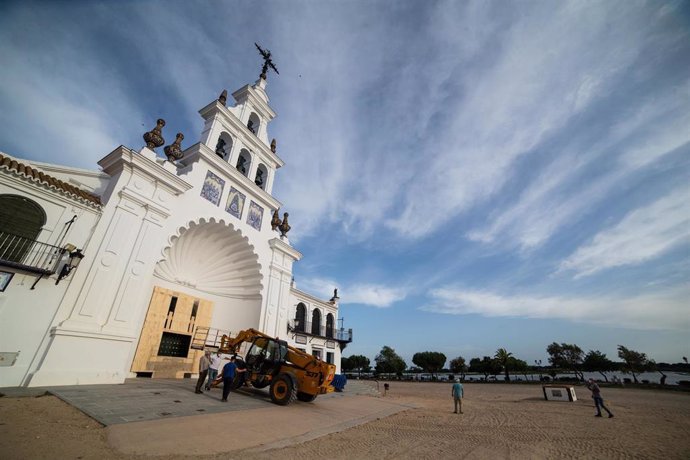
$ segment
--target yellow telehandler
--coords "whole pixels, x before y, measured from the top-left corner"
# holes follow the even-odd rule
[[[222,335],[220,353],[237,354],[244,343],[251,344],[243,359],[238,356],[236,361],[239,369],[245,368],[246,372],[237,372],[233,384],[233,390],[238,388],[247,381],[256,388],[264,388],[270,385],[269,392],[272,401],[279,405],[287,405],[296,399],[306,402],[312,401],[320,394],[325,394],[335,390],[330,384],[335,375],[336,367],[302,351],[288,345],[286,341],[271,337],[255,329],[248,329],[240,332],[234,337]]]

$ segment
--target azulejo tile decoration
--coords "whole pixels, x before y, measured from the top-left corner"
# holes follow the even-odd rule
[[[221,196],[223,191],[225,181],[210,171],[208,171],[200,195],[217,206],[219,205]]]
[[[263,214],[263,208],[251,200],[247,218],[247,223],[251,226],[257,230],[261,231],[261,226]]]
[[[246,196],[242,193],[233,187],[231,187],[227,201],[225,210],[232,215],[241,220],[241,216],[246,198]]]

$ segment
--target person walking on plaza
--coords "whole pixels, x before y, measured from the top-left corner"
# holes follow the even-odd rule
[[[227,398],[230,392],[235,374],[238,372],[245,372],[247,369],[238,369],[235,360],[235,356],[233,355],[228,363],[224,366],[222,371],[223,383],[223,392],[221,402],[227,402]]]
[[[594,401],[597,412],[596,417],[602,417],[601,408],[603,408],[608,414],[609,419],[615,417],[612,413],[604,404],[600,389],[598,385],[591,377],[587,386],[592,393],[592,397]]]
[[[201,388],[206,378],[211,361],[210,358],[210,351],[205,351],[204,355],[201,358],[199,362],[199,375],[196,386],[195,393],[200,394],[202,393]]]
[[[215,355],[212,355],[211,362],[209,367],[208,378],[206,385],[206,389],[207,391],[211,389],[211,385],[218,375],[219,368],[222,361],[222,357],[220,351],[218,350]]]
[[[462,409],[462,399],[464,395],[463,387],[459,379],[455,379],[455,383],[453,384],[451,393],[454,400],[454,413],[463,414]]]

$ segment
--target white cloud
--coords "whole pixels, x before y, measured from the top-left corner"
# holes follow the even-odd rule
[[[687,330],[690,326],[690,319],[687,314],[687,300],[690,296],[688,285],[658,293],[648,294],[631,297],[610,296],[606,297],[505,295],[486,291],[467,290],[453,287],[438,288],[430,292],[432,302],[420,309],[431,312],[456,315],[476,314],[489,317],[519,317],[549,319],[561,319],[602,325],[640,329],[670,329]]]
[[[672,89],[643,104],[634,112],[613,126],[608,136],[583,152],[579,146],[570,146],[566,148],[528,184],[516,201],[495,215],[487,226],[470,231],[467,236],[473,240],[488,243],[496,242],[499,238],[502,245],[515,245],[523,249],[530,249],[542,245],[567,224],[582,217],[599,202],[609,196],[609,192],[615,189],[644,167],[662,158],[690,141],[690,131],[684,129],[690,122],[690,112],[687,107],[689,85],[681,90]],[[612,167],[600,166],[611,156],[619,155],[618,160]]]
[[[591,242],[577,249],[574,253],[561,263],[559,270],[572,270],[576,273],[575,277],[587,276],[609,268],[628,265],[636,265],[663,255],[675,247],[690,242],[690,189],[683,187],[649,205],[632,211],[613,227],[603,230],[594,237]]]
[[[219,8],[211,14],[189,8],[161,9],[157,3],[125,8],[100,5],[87,12],[104,34],[79,25],[73,16],[52,20],[59,10],[17,9],[12,24],[52,23],[51,27],[28,29],[32,39],[0,49],[10,71],[0,75],[0,86],[15,93],[2,121],[8,125],[16,119],[34,119],[49,141],[38,141],[27,149],[40,160],[51,161],[42,151],[70,152],[61,161],[89,167],[118,143],[137,142],[159,115],[169,120],[167,137],[172,138],[176,123],[201,127],[195,111],[226,85],[244,84],[219,75],[239,66],[238,48],[254,52],[252,43],[258,24],[265,24],[266,40],[272,42],[281,73],[269,82],[269,94],[279,105],[279,118],[269,127],[287,164],[277,175],[275,192],[292,214],[294,239],[317,232],[323,222],[338,224],[350,238],[364,239],[381,230],[412,238],[428,235],[453,218],[496,195],[515,172],[515,162],[561,130],[574,117],[589,110],[597,100],[619,82],[658,23],[649,20],[645,8],[621,9],[618,3],[519,6],[519,13],[487,3],[440,2],[426,8],[423,20],[406,17],[405,9],[389,13],[393,20],[372,22],[359,8],[323,6],[297,2],[287,6],[277,2],[258,20],[248,7]],[[514,235],[523,246],[538,245],[580,209],[573,199],[574,209],[550,204],[539,222]],[[142,81],[148,82],[151,94],[173,89],[177,113],[161,111],[161,100],[145,108],[132,89],[147,97]],[[520,229],[508,211],[471,236],[489,242],[506,227]],[[663,132],[669,148],[682,141],[683,118]],[[218,30],[216,18],[225,16],[232,36]],[[419,26],[419,34],[411,34],[397,19]],[[632,163],[650,156],[642,151],[629,154]],[[130,58],[141,65],[136,71],[122,63]],[[153,15],[163,27],[144,27]],[[23,134],[37,131],[33,126],[15,126]],[[512,213],[517,214],[530,204],[522,203]],[[191,144],[198,135],[185,132]],[[558,185],[542,191],[547,195]],[[104,25],[118,23],[114,30]]]
[[[447,114],[452,117],[447,130],[435,133],[420,153],[428,157],[429,167],[415,176],[405,196],[405,205],[399,217],[388,221],[389,225],[400,233],[413,237],[426,235],[458,214],[484,202],[499,191],[514,172],[514,163],[536,146],[558,133],[570,121],[613,85],[618,77],[633,63],[638,50],[629,43],[642,41],[649,29],[641,16],[628,15],[624,21],[606,19],[620,14],[619,9],[607,4],[599,4],[594,8],[584,8],[564,3],[560,9],[538,8],[523,15],[505,31],[489,39],[481,48],[498,52],[488,66],[463,68],[465,97],[448,101]],[[466,24],[453,24],[446,33],[459,41],[464,38],[458,33]],[[466,65],[461,54],[457,59],[461,65]],[[408,223],[413,219],[421,223],[412,226]],[[498,41],[498,46],[491,48],[489,44]]]
[[[333,294],[333,289],[337,287],[339,290],[340,304],[360,304],[380,308],[386,308],[391,306],[395,303],[405,299],[407,295],[407,291],[405,288],[393,287],[372,283],[357,283],[346,286],[336,283],[333,279],[319,278],[307,278],[298,280],[297,289],[314,294],[324,299],[329,299]]]
[[[72,64],[61,62],[50,57],[53,48],[48,48],[42,57],[28,60],[23,50],[0,49],[0,59],[10,71],[0,72],[0,97],[9,101],[0,113],[0,120],[6,128],[10,127],[6,141],[13,140],[17,150],[7,152],[13,155],[53,163],[59,163],[95,169],[95,160],[104,156],[123,142],[116,139],[118,132],[138,130],[142,133],[155,125],[155,117],[143,117],[115,75],[111,76],[94,61],[86,59],[76,73],[68,69]],[[70,40],[70,47],[61,52],[66,61],[83,57],[80,45]],[[144,129],[138,125],[137,120],[150,119],[151,126]]]
[[[348,290],[348,298],[342,303],[355,303],[369,305],[381,308],[389,307],[394,303],[403,300],[407,294],[406,290],[402,288],[393,288],[385,286],[373,284],[353,284]]]

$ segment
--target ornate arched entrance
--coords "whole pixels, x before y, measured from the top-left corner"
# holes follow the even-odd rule
[[[203,220],[179,229],[178,234],[171,238],[169,246],[163,250],[163,259],[158,262],[154,270],[155,280],[151,299],[131,370],[138,373],[159,377],[182,377],[186,374],[194,373],[202,352],[199,348],[199,332],[222,329],[232,333],[230,323],[239,318],[251,324],[252,318],[256,317],[257,325],[261,307],[262,277],[258,257],[248,239],[242,235],[241,231],[222,221]]]

